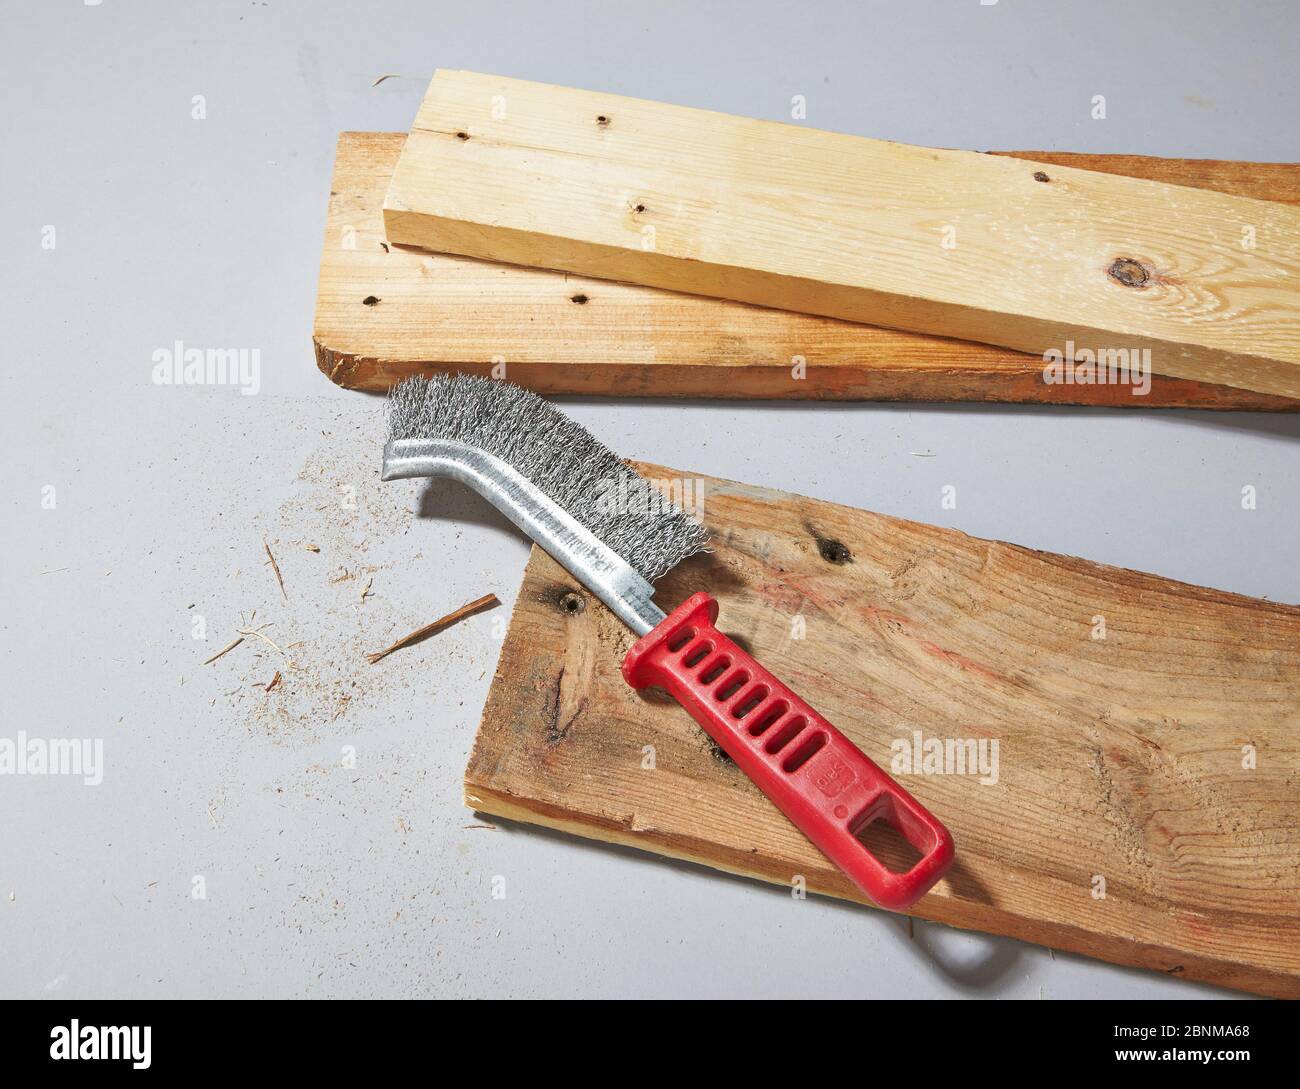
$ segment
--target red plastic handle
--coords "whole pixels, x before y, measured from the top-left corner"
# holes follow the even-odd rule
[[[879,906],[897,910],[913,905],[947,871],[953,860],[953,842],[946,828],[847,738],[714,626],[719,606],[708,594],[696,593],[631,648],[622,665],[623,676],[636,690],[656,684],[669,691],[768,797],[844,873]],[[892,872],[867,849],[858,834],[878,819],[892,825],[922,856],[907,873]]]

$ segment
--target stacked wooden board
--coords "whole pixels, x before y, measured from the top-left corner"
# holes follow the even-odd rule
[[[381,391],[408,375],[449,371],[506,374],[512,381],[544,393],[622,396],[825,399],[957,402],[1023,402],[1068,405],[1294,411],[1300,402],[1241,389],[1156,374],[1146,395],[1134,396],[1130,385],[1046,384],[1041,359],[1001,348],[536,269],[502,265],[395,245],[385,238],[381,206],[405,139],[404,134],[351,132],[339,137],[321,265],[313,338],[318,365],[333,381],[350,388]],[[1141,177],[1300,206],[1300,165],[1024,152],[1037,161]]]
[[[716,551],[687,561],[660,583],[657,599],[670,607],[703,588],[720,599],[720,627],[766,662],[948,825],[959,848],[953,871],[912,910],[917,916],[1262,994],[1300,998],[1300,826],[1295,805],[1300,777],[1300,610],[783,493],[642,465],[652,479],[699,481]],[[787,885],[802,874],[811,890],[860,900],[853,887],[712,744],[689,715],[663,693],[637,694],[620,678],[619,665],[634,637],[545,553],[533,549],[465,778],[466,803],[477,810]],[[935,740],[997,747],[996,769],[927,764],[923,753]]]
[[[1049,353],[1148,350],[1161,373],[1297,398],[1300,392],[1300,210],[1282,204],[1019,159],[903,145],[634,99],[464,72],[436,73],[395,168],[383,211],[388,240],[442,251],[999,345],[1045,357]]]

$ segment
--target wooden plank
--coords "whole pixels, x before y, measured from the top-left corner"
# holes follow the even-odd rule
[[[739,638],[886,768],[895,740],[966,739],[999,745],[996,783],[968,774],[899,774],[906,787],[950,826],[958,846],[955,869],[914,911],[920,917],[1262,994],[1300,997],[1300,608],[1243,597],[782,493],[705,478],[703,507],[717,550],[690,560],[660,583],[658,599],[669,606],[704,588],[720,598],[722,629]],[[618,675],[631,635],[548,556],[533,550],[465,777],[466,803],[474,808],[786,885],[799,873],[815,891],[856,900],[858,894],[662,692],[638,697]],[[681,478],[678,471],[641,466],[653,479]],[[1094,898],[1097,874],[1105,879],[1105,899]],[[1098,616],[1105,617],[1105,639],[1094,638]]]
[[[409,374],[448,371],[490,374],[493,358],[504,360],[511,380],[543,393],[732,398],[794,398],[1004,402],[1295,411],[1300,402],[1227,387],[1155,375],[1146,394],[1134,397],[1130,385],[1046,385],[1041,361],[1011,350],[664,291],[391,246],[384,240],[381,205],[405,135],[380,133],[342,133],[339,138],[322,261],[313,338],[319,367],[334,381],[354,389],[383,390]],[[1239,163],[1037,153],[1036,157],[1075,161],[1146,177],[1173,178],[1246,194],[1266,192],[1300,205],[1300,165]],[[791,374],[795,359],[807,362],[803,379]]]
[[[1031,161],[902,145],[676,106],[464,72],[436,73],[398,163],[385,204],[385,226],[391,242],[1000,345],[1038,355],[1073,344],[1093,350],[1150,348],[1157,372],[1293,397],[1300,396],[1300,210],[1273,203]]]

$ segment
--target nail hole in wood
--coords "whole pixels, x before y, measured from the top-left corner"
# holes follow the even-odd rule
[[[570,301],[579,305],[584,305],[589,301],[589,297],[585,294],[579,293],[570,297]]]
[[[1143,288],[1149,280],[1151,275],[1148,269],[1140,262],[1131,258],[1122,257],[1117,259],[1109,266],[1108,275],[1118,282],[1126,286],[1137,288]]]
[[[726,751],[712,738],[705,735],[705,739],[709,752],[713,759],[724,765],[734,765],[734,761]]]
[[[852,556],[850,551],[842,542],[833,539],[817,538],[818,551],[822,558],[829,563],[840,564],[852,562]]]
[[[608,126],[610,120],[608,116],[604,115],[600,115],[596,117],[596,123],[602,127]]]
[[[574,592],[568,592],[559,599],[559,603],[562,610],[570,614],[576,614],[582,612],[585,608],[585,599],[580,595]]]
[[[646,212],[646,206],[642,203],[637,203],[632,206],[633,212],[638,214]]]
[[[376,305],[381,301],[380,298],[373,295],[367,295],[362,301],[363,305],[370,307]]]

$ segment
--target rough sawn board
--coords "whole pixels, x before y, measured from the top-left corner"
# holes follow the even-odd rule
[[[919,917],[1263,994],[1300,998],[1300,608],[1225,593],[782,493],[707,479],[703,510],[717,546],[660,581],[658,600],[669,608],[701,588],[721,599],[720,627],[747,646],[883,766],[890,767],[892,741],[914,737],[999,742],[998,781],[985,785],[973,774],[913,774],[899,778],[955,835],[958,859],[951,874],[914,908]],[[638,697],[618,675],[631,635],[543,552],[533,550],[466,775],[465,800],[472,808],[780,883],[802,873],[813,890],[856,900],[860,896],[714,746],[686,713],[661,692]],[[651,478],[674,479],[678,472],[647,466]],[[655,768],[643,768],[645,746],[654,746]],[[806,638],[792,638],[796,616],[806,625]]]

